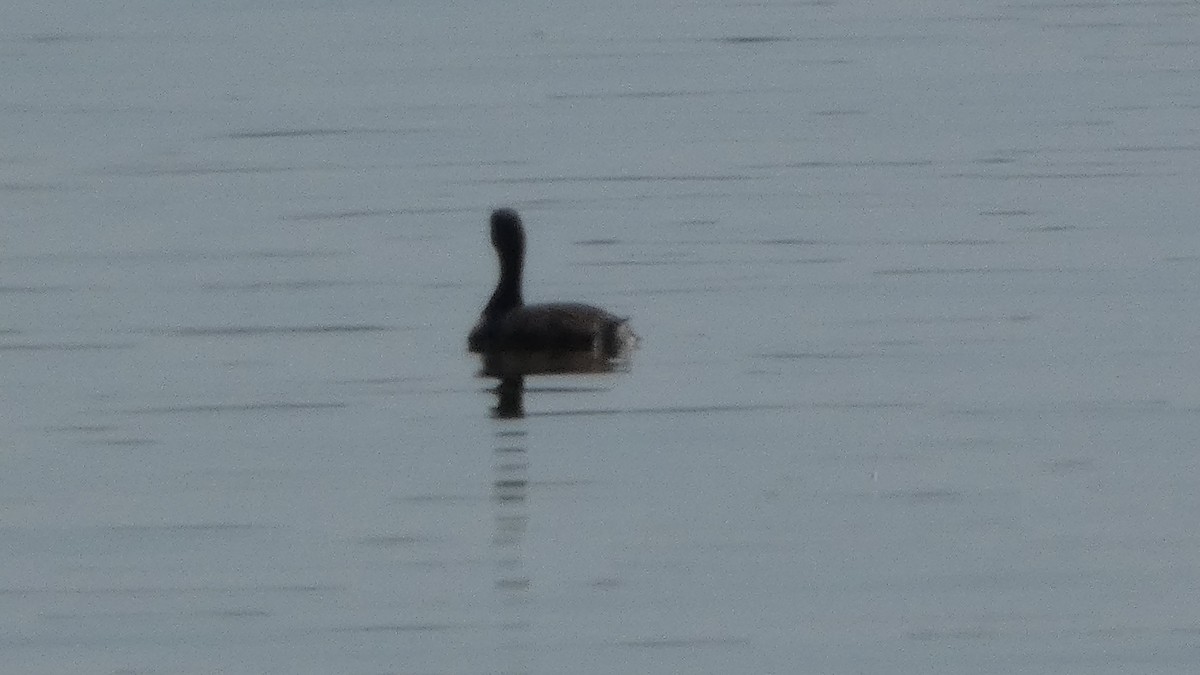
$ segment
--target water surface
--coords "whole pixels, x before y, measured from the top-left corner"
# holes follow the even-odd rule
[[[714,3],[676,9],[648,3],[112,3],[62,2],[0,9],[0,61],[8,93],[0,107],[0,432],[0,641],[7,669],[24,673],[1064,673],[1193,672],[1200,630],[1195,439],[1200,438],[1196,295],[1200,279],[1197,10],[1191,3]],[[628,368],[612,374],[528,379],[519,418],[495,419],[493,384],[465,352],[465,334],[494,283],[486,213],[499,204],[521,209],[529,229],[528,299],[586,301],[632,317],[643,343]]]

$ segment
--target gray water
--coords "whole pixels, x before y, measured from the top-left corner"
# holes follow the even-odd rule
[[[1193,673],[1200,662],[1199,312],[1200,6],[1190,2],[616,2],[62,2],[0,7],[0,672],[15,673]],[[589,301],[630,317],[643,342],[627,367],[613,374],[528,378],[520,419],[495,419],[496,397],[464,340],[495,279],[486,213],[499,204],[520,208],[529,229],[528,299]]]

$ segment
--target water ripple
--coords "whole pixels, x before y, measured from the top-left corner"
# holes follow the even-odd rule
[[[263,402],[261,403],[229,404],[206,404],[184,405],[151,406],[129,409],[125,412],[132,414],[156,414],[201,413],[252,412],[318,410],[344,408],[346,404],[338,402]]]
[[[214,336],[225,337],[271,335],[322,334],[343,333],[382,332],[393,330],[391,327],[374,324],[330,324],[326,325],[296,326],[239,326],[217,327],[192,327],[173,330],[169,334],[182,337],[207,337]]]

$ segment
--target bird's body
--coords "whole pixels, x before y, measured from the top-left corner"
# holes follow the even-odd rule
[[[524,257],[524,230],[519,217],[513,209],[497,209],[491,215],[491,237],[500,262],[500,273],[496,288],[468,337],[468,350],[479,353],[514,352],[568,353],[588,353],[615,358],[631,345],[634,339],[626,320],[597,307],[580,303],[555,303],[524,305],[522,291],[522,276]]]
[[[582,351],[615,354],[621,351],[622,329],[627,321],[600,308],[580,303],[549,303],[519,307],[488,319],[481,319],[470,333],[468,341],[469,350],[473,352],[504,351],[537,351],[541,352]]]

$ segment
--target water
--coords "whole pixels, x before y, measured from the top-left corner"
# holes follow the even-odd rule
[[[0,458],[0,648],[6,673],[1064,673],[1193,672],[1200,643],[1197,437],[1200,433],[1197,339],[1200,11],[1193,3],[717,3],[672,7],[651,3],[59,3],[0,9],[0,135]],[[463,343],[494,279],[486,212],[501,203],[521,209],[530,230],[528,299],[590,301],[632,318],[643,344],[624,373],[528,379],[520,419],[494,419],[497,398]]]

